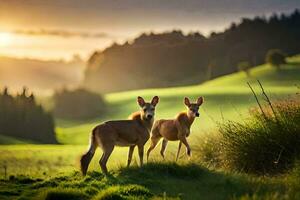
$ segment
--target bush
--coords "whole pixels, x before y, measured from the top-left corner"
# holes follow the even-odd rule
[[[245,61],[238,63],[238,67],[237,65],[239,71],[241,71],[245,72],[248,77],[250,76],[250,72],[251,66],[249,62]]]
[[[220,125],[218,136],[213,139],[208,140],[209,144],[202,144],[199,148],[204,151],[200,157],[203,162],[207,164],[213,163],[217,166],[221,166],[229,169],[258,174],[270,174],[279,173],[291,168],[296,160],[300,155],[300,100],[296,98],[291,98],[291,99],[279,101],[272,104],[273,110],[268,106],[262,107],[264,114],[257,108],[251,110],[249,119],[243,122],[237,122],[229,121],[226,123]],[[214,146],[214,150],[210,148]]]
[[[277,49],[272,49],[267,52],[266,58],[266,62],[279,69],[281,65],[286,63],[285,58],[286,56],[281,50]]]
[[[105,113],[105,103],[103,99],[100,95],[88,91],[84,89],[68,90],[64,89],[55,93],[53,98],[55,103],[54,112],[55,116],[62,118],[71,119],[86,119],[98,117]]]

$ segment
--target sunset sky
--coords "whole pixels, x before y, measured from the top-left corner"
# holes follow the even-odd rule
[[[150,0],[115,0],[111,1],[95,0],[0,0],[0,55],[16,57],[26,57],[42,59],[70,59],[74,54],[78,54],[85,58],[92,53],[93,50],[105,48],[113,42],[123,42],[124,40],[131,39],[143,32],[155,31],[159,32],[174,29],[180,29],[187,33],[191,31],[199,31],[206,35],[213,31],[218,31],[222,30],[232,22],[238,22],[241,17],[252,17],[256,15],[263,16],[268,16],[275,12],[290,12],[296,8],[300,8],[300,0],[250,0],[192,0],[188,1],[180,0],[170,0],[166,1]]]

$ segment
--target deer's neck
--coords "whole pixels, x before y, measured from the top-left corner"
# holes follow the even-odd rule
[[[182,112],[180,113],[176,116],[176,120],[180,122],[178,123],[180,123],[188,128],[190,128],[192,124],[194,121],[195,117],[191,116],[188,115],[188,112]]]
[[[153,126],[153,122],[154,122],[153,118],[150,120],[145,119],[141,117],[141,124],[146,128],[149,133],[150,133],[152,126]]]
[[[150,133],[154,120],[153,118],[150,120],[147,119],[142,116],[140,112],[136,112],[132,114],[131,114],[129,118],[129,119],[134,120],[136,120],[139,124],[141,126],[144,128]]]
[[[193,123],[195,119],[195,117],[194,116],[190,116],[186,111],[187,123],[190,128]]]

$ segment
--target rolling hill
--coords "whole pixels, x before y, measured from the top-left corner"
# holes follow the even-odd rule
[[[289,15],[279,15],[274,14],[269,17],[242,18],[239,23],[233,23],[222,32],[212,33],[206,37],[197,32],[185,34],[179,30],[161,33],[144,33],[132,40],[127,41],[123,44],[115,44],[101,51],[95,51],[89,59],[87,69],[85,75],[84,84],[87,88],[96,92],[107,93],[149,88],[174,87],[191,85],[205,82],[214,78],[233,73],[237,71],[237,67],[241,62],[246,62],[253,66],[263,64],[268,51],[272,49],[279,49],[290,56],[300,52],[300,47],[298,43],[300,34],[300,13],[297,9]]]
[[[272,100],[285,97],[299,92],[300,78],[300,55],[288,58],[288,64],[282,67],[282,70],[278,71],[266,64],[251,69],[251,77],[247,77],[244,72],[240,72],[218,78],[198,85],[183,87],[179,87],[156,89],[158,88],[108,94],[105,97],[109,104],[109,108],[110,112],[104,118],[87,121],[75,121],[57,120],[57,137],[60,142],[66,144],[84,144],[88,143],[88,136],[93,127],[102,121],[110,119],[124,119],[132,112],[136,111],[138,108],[136,101],[136,96],[142,96],[149,100],[155,95],[160,96],[160,102],[157,107],[156,118],[171,118],[184,109],[183,100],[184,96],[189,96],[194,102],[198,96],[204,96],[205,102],[200,110],[200,118],[196,120],[192,128],[192,136],[198,135],[202,133],[211,132],[213,128],[216,128],[217,122],[223,120],[241,120],[247,116],[247,112],[250,107],[257,105],[251,92],[246,83],[249,81],[254,87],[258,94],[261,90],[257,87],[256,78],[261,81],[266,91],[270,96]]]
[[[126,119],[129,114],[139,109],[136,102],[136,96],[142,96],[149,100],[155,95],[160,96],[160,102],[157,109],[156,115],[156,119],[163,118],[171,118],[181,111],[186,109],[182,102],[185,95],[195,101],[198,96],[204,96],[205,102],[200,110],[200,118],[198,118],[192,128],[192,137],[204,133],[210,132],[217,127],[217,121],[228,120],[241,120],[247,117],[247,112],[249,107],[257,105],[251,92],[246,83],[249,81],[254,87],[259,94],[260,90],[257,86],[256,79],[259,79],[262,83],[272,100],[285,97],[299,92],[300,78],[300,55],[288,58],[288,64],[284,66],[280,72],[266,64],[252,68],[250,72],[251,77],[247,77],[244,72],[240,72],[220,77],[202,84],[192,86],[165,88],[159,88],[113,93],[104,95],[108,103],[109,111],[105,117],[86,121],[65,120],[59,119],[56,120],[56,129],[58,141],[63,144],[88,144],[88,136],[93,127],[103,121],[113,119]],[[9,138],[2,136],[0,140],[2,144],[26,143],[26,141],[18,140],[13,138]],[[52,102],[48,100],[41,100],[47,107]]]

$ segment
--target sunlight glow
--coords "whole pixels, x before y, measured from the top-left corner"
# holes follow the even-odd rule
[[[10,33],[4,32],[0,32],[0,46],[7,46],[11,44],[12,42],[12,35]]]

